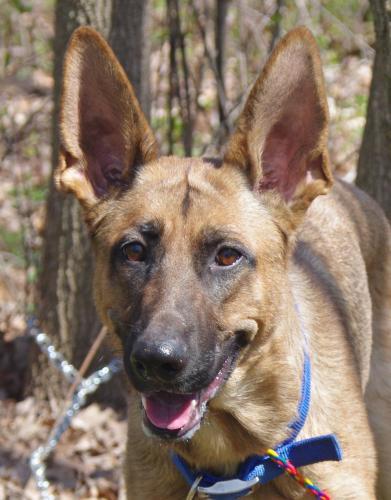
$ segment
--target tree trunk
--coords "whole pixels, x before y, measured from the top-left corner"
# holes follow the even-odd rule
[[[110,44],[126,72],[134,88],[142,109],[147,118],[149,118],[150,112],[150,87],[149,83],[150,73],[150,69],[149,58],[151,45],[150,28],[150,5],[149,1],[137,0],[113,0],[112,14],[111,19],[111,27],[109,37]]]
[[[224,72],[225,54],[226,22],[229,3],[229,0],[216,0],[215,27],[215,51],[217,84],[221,86],[221,91],[217,93],[217,101],[220,126],[224,128],[224,133],[219,136],[219,146],[221,146],[229,132],[225,106],[226,100]]]
[[[47,205],[47,218],[44,241],[43,266],[39,288],[39,318],[42,329],[49,335],[53,342],[76,367],[80,366],[101,327],[95,309],[92,290],[93,256],[88,234],[78,203],[73,197],[61,195],[55,188],[52,176]],[[61,89],[63,56],[70,36],[79,25],[90,25],[109,38],[118,57],[128,74],[132,77],[136,93],[148,112],[149,106],[149,74],[147,21],[148,1],[142,0],[77,0],[68,1],[60,0],[56,4],[54,51],[54,96],[52,169],[57,167],[59,143],[58,131],[59,103]],[[34,380],[39,396],[62,400],[70,385],[41,356],[33,368]],[[121,390],[122,384],[116,379],[102,386],[98,400],[122,407],[124,399]],[[110,357],[102,348],[90,369],[100,366]]]
[[[169,89],[167,102],[169,121],[167,138],[169,155],[174,152],[174,139],[175,119],[172,113],[173,104],[175,100],[180,111],[180,115],[182,122],[182,140],[184,152],[186,156],[191,156],[193,144],[193,117],[191,103],[189,82],[190,78],[185,41],[185,34],[182,30],[181,25],[181,16],[179,0],[166,0],[167,15],[169,35]]]
[[[386,9],[387,0],[371,0],[370,2],[374,18],[376,37],[376,51],[367,114],[367,119],[359,158],[357,178],[357,185],[369,193],[382,207],[390,219],[391,217],[391,11]]]

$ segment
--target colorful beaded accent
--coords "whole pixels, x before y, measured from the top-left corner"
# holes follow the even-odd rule
[[[311,494],[315,496],[321,500],[331,500],[330,496],[325,492],[321,490],[316,486],[314,485],[312,481],[301,474],[297,469],[289,460],[285,459],[279,455],[276,451],[272,449],[268,449],[266,453],[270,458],[274,462],[286,472],[301,485],[305,488],[308,489]]]

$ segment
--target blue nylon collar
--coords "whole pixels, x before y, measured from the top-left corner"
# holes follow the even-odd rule
[[[236,475],[229,477],[221,477],[213,475],[205,471],[193,471],[183,458],[172,452],[171,457],[173,462],[188,484],[192,486],[198,477],[202,477],[197,490],[207,495],[211,500],[232,500],[240,498],[250,492],[252,487],[256,484],[265,484],[285,472],[273,462],[268,455],[253,455],[246,459],[240,466]],[[308,414],[311,396],[311,363],[309,354],[305,351],[300,401],[298,408],[298,417],[289,424],[291,433],[288,438],[275,448],[276,452],[284,458],[290,460],[294,466],[299,467],[325,461],[340,461],[342,457],[342,451],[337,438],[332,434],[319,436],[307,439],[296,441],[297,436],[303,427]]]

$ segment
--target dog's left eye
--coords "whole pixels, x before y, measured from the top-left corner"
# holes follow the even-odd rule
[[[233,248],[227,247],[222,247],[217,253],[215,259],[215,261],[217,265],[226,267],[231,266],[237,262],[242,258],[242,254],[237,250]]]
[[[128,261],[137,262],[141,262],[145,260],[146,256],[146,251],[145,246],[141,243],[137,241],[123,245],[122,250],[123,254]]]

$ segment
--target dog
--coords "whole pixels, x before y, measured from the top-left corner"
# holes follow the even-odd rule
[[[125,469],[127,498],[137,500],[200,498],[307,498],[310,493],[325,499],[391,499],[391,278],[390,227],[383,213],[374,201],[354,186],[333,179],[327,150],[328,112],[319,53],[313,36],[304,26],[291,31],[278,44],[253,87],[222,159],[159,157],[157,143],[124,72],[107,43],[92,29],[84,26],[74,32],[65,55],[61,112],[61,154],[56,179],[59,189],[73,193],[81,203],[93,243],[95,258],[94,292],[97,309],[116,349],[121,349],[130,385],[129,425]],[[284,472],[288,467],[297,481]]]

